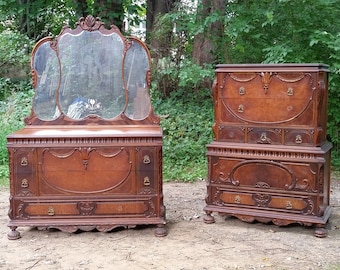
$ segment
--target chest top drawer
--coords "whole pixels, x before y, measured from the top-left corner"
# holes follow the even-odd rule
[[[301,116],[310,109],[316,89],[314,79],[310,74],[304,73],[291,73],[255,72],[253,73],[228,73],[219,75],[219,88],[218,98],[221,103],[221,107],[240,120],[253,123],[282,123],[290,121]]]
[[[316,127],[325,134],[327,118],[328,71],[328,66],[323,64],[222,64],[216,66],[215,75],[215,80],[213,86],[213,92],[215,116],[215,123],[218,125],[233,125],[252,126],[254,127],[259,125],[280,128],[286,127],[308,129],[314,129],[314,132],[319,132]]]

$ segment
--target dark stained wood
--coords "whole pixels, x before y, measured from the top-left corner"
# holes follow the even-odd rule
[[[269,65],[248,64],[243,65],[217,65],[213,90],[215,121],[213,127],[215,140],[207,146],[209,170],[205,210],[207,214],[205,218],[205,223],[214,223],[212,212],[227,214],[248,222],[258,221],[265,223],[271,222],[279,226],[295,223],[316,227],[314,234],[318,237],[325,237],[326,233],[324,228],[331,213],[329,204],[330,188],[330,156],[331,146],[326,137],[328,83],[328,66],[321,64],[293,64]]]
[[[149,95],[150,77],[150,56],[145,44],[133,37],[125,38],[114,25],[111,29],[106,29],[100,19],[90,16],[80,19],[75,29],[66,26],[56,39],[46,38],[38,42],[33,51],[32,58],[33,85],[36,91],[30,116],[25,119],[26,127],[7,136],[7,145],[9,154],[10,180],[9,239],[19,239],[21,234],[15,229],[20,226],[32,226],[41,229],[56,228],[66,232],[85,231],[110,231],[117,227],[133,228],[138,225],[156,225],[155,236],[163,236],[167,234],[162,188],[162,130],[159,124],[159,117],[153,113]]]

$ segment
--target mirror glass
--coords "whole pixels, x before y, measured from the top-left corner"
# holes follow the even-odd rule
[[[56,95],[59,83],[60,77],[60,69],[57,56],[55,51],[50,47],[50,41],[47,41],[40,44],[36,50],[34,56],[32,60],[32,67],[36,72],[37,78],[35,91],[35,95],[33,101],[33,109],[38,118],[45,121],[50,121],[55,119],[59,117],[60,113],[56,103]]]
[[[147,84],[147,73],[150,68],[148,54],[145,49],[138,40],[132,40],[132,46],[128,50],[125,57],[124,62],[124,78],[128,91],[128,105],[125,113],[130,119],[138,120],[146,118],[149,114],[151,107],[151,103],[149,95],[149,90]]]
[[[79,35],[75,35],[68,33],[61,36],[58,43],[58,48],[61,67],[61,81],[59,89],[59,102],[61,110],[69,117],[73,119],[82,119],[90,115],[96,115],[106,119],[111,119],[116,117],[124,110],[126,102],[126,96],[122,74],[122,65],[124,50],[124,45],[123,41],[119,35],[115,33],[105,35],[97,31],[82,31]]]

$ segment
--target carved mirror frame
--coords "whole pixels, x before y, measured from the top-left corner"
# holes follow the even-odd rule
[[[151,78],[151,65],[150,54],[145,44],[136,37],[124,37],[116,26],[112,25],[110,29],[106,29],[103,22],[98,18],[88,16],[84,18],[80,18],[75,29],[65,26],[56,38],[48,37],[42,39],[34,47],[31,59],[31,66],[33,81],[33,86],[35,90],[31,115],[24,120],[27,125],[68,125],[99,124],[159,124],[159,117],[154,114],[149,93]]]

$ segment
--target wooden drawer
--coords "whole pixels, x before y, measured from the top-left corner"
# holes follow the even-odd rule
[[[282,73],[262,72],[257,73],[231,73],[223,74],[218,83],[220,89],[218,97],[221,103],[220,105],[223,111],[234,116],[240,122],[254,123],[261,124],[298,123],[302,125],[313,125],[313,116],[312,106],[315,82],[310,74],[306,73]],[[230,122],[230,118],[224,119],[225,114],[222,111],[222,121]]]
[[[316,199],[309,196],[286,196],[278,194],[268,192],[258,191],[259,192],[253,191],[243,192],[219,189],[215,189],[211,194],[215,194],[216,200],[216,205],[229,206],[242,207],[262,209],[280,211],[284,212],[301,214],[310,215],[316,215],[316,209],[314,201]]]
[[[315,136],[314,130],[310,129],[289,129],[277,127],[272,128],[264,127],[255,127],[235,126],[219,125],[217,131],[216,140],[222,142],[248,143],[255,144],[269,144],[276,145],[280,144],[296,146],[314,146]]]
[[[36,186],[37,186],[35,178],[36,173],[36,169],[34,159],[35,161],[35,156],[36,150],[29,148],[25,148],[23,149],[10,149],[11,154],[12,152],[13,164],[14,164],[13,168],[14,172],[12,174],[13,181],[12,183],[16,194],[20,196],[31,196],[37,194]]]
[[[156,193],[158,188],[157,181],[154,180],[160,177],[159,172],[161,171],[159,158],[161,149],[157,147],[143,147],[137,149],[136,161],[137,193],[140,194],[151,194]]]
[[[16,173],[14,184],[15,194],[19,196],[29,196],[36,195],[37,193],[37,181],[36,181],[34,176],[33,173],[18,173],[17,175]]]
[[[284,134],[284,143],[285,145],[304,146],[313,146],[314,139],[315,133],[314,135],[314,130],[303,130],[289,129],[285,129]]]
[[[38,149],[39,177],[39,189],[41,195],[57,195],[76,196],[80,194],[103,194],[119,192],[122,194],[135,194],[136,192],[131,179],[135,175],[134,168],[134,147],[97,147],[87,146],[89,147],[49,148],[44,148]]]
[[[282,129],[278,128],[266,128],[268,129],[262,128],[248,128],[247,131],[247,141],[248,143],[259,144],[282,144]]]
[[[231,142],[244,143],[245,141],[245,130],[247,129],[241,126],[235,126],[219,125],[217,130],[217,134],[215,136],[218,141],[224,141]]]
[[[59,199],[56,201],[39,199],[41,200],[17,200],[13,201],[15,209],[14,214],[15,218],[33,219],[38,218],[50,218],[83,217],[107,216],[108,217],[132,217],[155,216],[158,210],[155,205],[155,198],[151,199],[151,198],[140,197],[138,198],[129,198],[110,200],[98,200],[97,198],[82,200],[81,199],[72,201]]]
[[[209,178],[211,183],[222,185],[227,185],[242,188],[259,188],[273,190],[293,191],[312,192],[317,192],[318,187],[316,179],[321,166],[314,163],[309,164],[307,163],[289,162],[282,162],[271,160],[252,160],[222,157],[210,157],[209,161],[211,164],[209,174]]]

